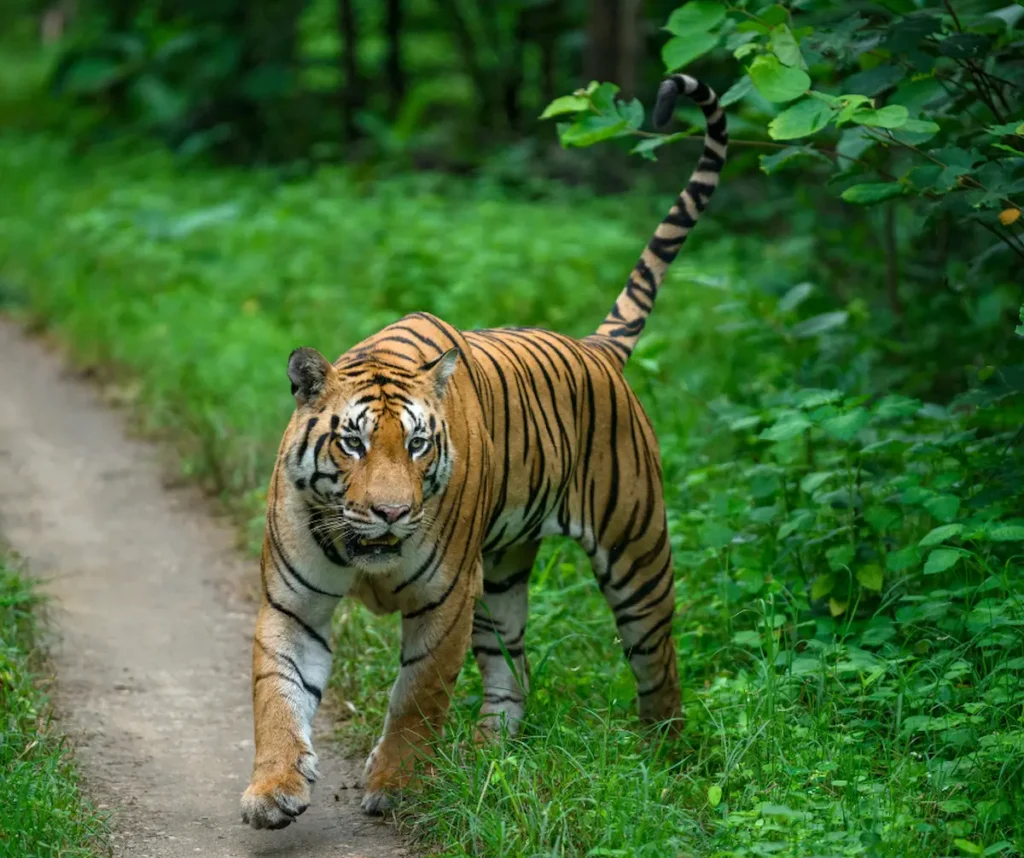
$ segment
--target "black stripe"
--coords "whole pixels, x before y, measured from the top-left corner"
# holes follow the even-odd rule
[[[522,646],[507,646],[504,650],[499,647],[493,647],[480,645],[476,645],[471,648],[474,655],[503,656],[507,653],[510,658],[517,658],[522,656],[524,651]]]
[[[299,681],[281,671],[273,670],[257,675],[254,679],[254,685],[267,678],[274,677],[284,680],[297,687],[303,689],[316,699],[318,703],[322,701],[322,692],[314,686],[310,685],[304,681]]]
[[[309,420],[301,443],[296,456],[296,462],[299,463],[304,456],[307,448],[310,435],[313,428],[318,421],[319,417],[312,417]]]
[[[328,654],[333,655],[332,651],[326,640],[296,614],[282,605],[276,602],[270,594],[265,582],[264,583],[264,595],[269,606],[276,611],[290,618],[304,630],[306,634],[319,644]]]

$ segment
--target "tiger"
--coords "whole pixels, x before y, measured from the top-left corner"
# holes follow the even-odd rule
[[[471,647],[484,686],[477,731],[484,742],[515,734],[522,722],[530,675],[524,648],[529,580],[541,539],[554,534],[576,539],[587,555],[611,611],[636,683],[640,719],[678,724],[683,712],[674,637],[675,586],[658,445],[654,429],[623,373],[670,266],[717,187],[729,143],[725,116],[714,90],[691,76],[676,73],[661,83],[653,115],[659,128],[670,119],[680,92],[700,106],[707,122],[702,155],[686,186],[654,232],[610,311],[594,333],[579,339],[536,328],[512,327],[463,331],[426,312],[413,312],[357,344],[332,363],[314,348],[297,348],[286,364],[296,407],[281,441],[269,485],[261,567],[261,599],[251,653],[255,749],[252,778],[241,800],[242,820],[256,829],[286,827],[308,807],[318,768],[310,729],[331,669],[330,623],[339,599],[354,598],[376,614],[401,613],[399,667],[379,738],[365,762],[361,808],[375,816],[394,808],[420,764],[429,769],[430,743],[444,729],[451,693]]]

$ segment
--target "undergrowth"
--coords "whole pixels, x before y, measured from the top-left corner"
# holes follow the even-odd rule
[[[633,715],[634,688],[605,605],[575,545],[548,543],[533,577],[527,646],[533,686],[523,736],[500,747],[476,749],[469,740],[480,688],[471,663],[459,683],[450,733],[437,743],[439,773],[408,799],[402,818],[437,854],[502,856],[859,855],[1016,855],[1024,851],[1024,608],[1021,554],[1020,372],[985,364],[985,344],[1013,337],[999,309],[967,292],[955,298],[971,324],[931,322],[929,348],[945,335],[978,340],[978,365],[958,368],[974,385],[955,399],[932,401],[926,360],[896,336],[897,324],[857,297],[846,300],[812,281],[813,240],[776,236],[771,242],[728,236],[712,219],[701,225],[670,277],[628,373],[661,438],[678,584],[677,636],[688,726],[677,741],[643,733]],[[339,169],[290,183],[268,173],[177,171],[163,155],[94,155],[74,161],[60,144],[36,137],[0,142],[0,171],[9,178],[0,205],[0,274],[8,306],[59,335],[82,362],[120,369],[146,427],[181,442],[184,470],[205,480],[247,520],[251,544],[261,536],[265,484],[291,404],[284,369],[289,350],[304,343],[334,355],[404,312],[424,308],[459,326],[538,324],[581,336],[601,320],[666,200],[581,198],[564,191],[530,203],[507,198],[489,185],[423,176],[365,182]],[[346,604],[336,620],[334,692],[350,717],[340,727],[345,742],[364,749],[380,725],[398,653],[395,623]]]
[[[109,853],[105,846],[105,823],[82,796],[76,770],[63,738],[51,723],[49,706],[43,685],[35,612],[40,600],[31,584],[0,556],[0,858],[86,858]]]

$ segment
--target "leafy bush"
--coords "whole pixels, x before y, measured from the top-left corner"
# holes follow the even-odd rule
[[[786,206],[757,204],[760,193],[743,186],[756,202],[743,208],[744,219],[754,212],[766,229],[813,236],[811,249],[821,263],[814,277],[864,301],[870,309],[879,347],[909,375],[912,389],[947,399],[970,381],[963,369],[1019,360],[1020,350],[1006,335],[994,336],[1020,308],[1019,271],[1024,259],[1024,220],[1020,219],[1024,179],[1024,72],[1017,58],[1024,7],[977,1],[941,4],[898,2],[853,7],[830,0],[809,0],[791,7],[744,1],[728,5],[710,0],[693,0],[672,13],[664,27],[672,37],[662,46],[666,72],[689,70],[703,75],[701,56],[713,57],[710,82],[735,81],[722,94],[733,132],[732,161],[746,165],[745,145],[773,150],[758,157],[762,172],[800,178],[802,188],[786,183]],[[635,143],[631,151],[650,159],[698,133],[704,120],[692,106],[678,111],[698,127],[669,135],[642,131],[644,112],[639,101],[619,102],[615,84],[593,82],[588,88],[556,100],[544,115],[559,117],[562,145],[579,148],[620,137]],[[850,204],[877,207],[862,218],[814,190],[816,184]],[[811,207],[818,222],[808,223],[800,207]],[[947,324],[962,333],[949,338]]]

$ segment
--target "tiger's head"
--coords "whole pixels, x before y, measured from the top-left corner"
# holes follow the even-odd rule
[[[335,367],[313,348],[296,349],[289,358],[288,373],[297,405],[296,432],[285,454],[288,479],[306,498],[314,537],[343,551],[343,561],[369,571],[384,571],[396,563],[406,539],[430,522],[425,522],[425,502],[443,490],[451,474],[453,453],[446,415],[449,383],[457,367],[459,352],[455,347],[429,363],[410,369],[370,359]]]

